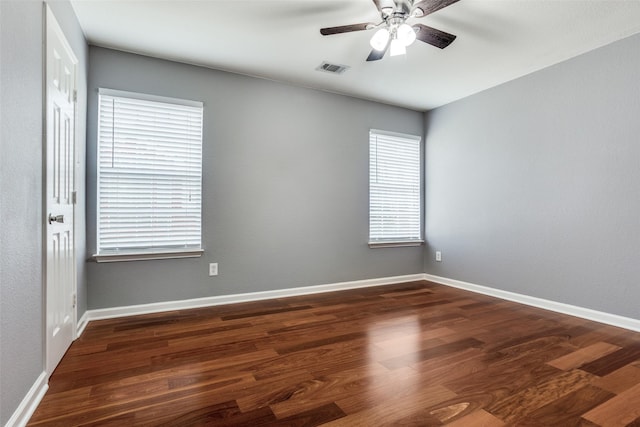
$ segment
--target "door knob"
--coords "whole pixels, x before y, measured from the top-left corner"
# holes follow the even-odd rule
[[[48,219],[49,224],[52,224],[53,222],[64,223],[64,215],[57,215],[55,216],[51,214],[49,214]]]

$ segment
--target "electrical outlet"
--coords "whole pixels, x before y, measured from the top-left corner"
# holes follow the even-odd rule
[[[442,260],[442,256],[441,251],[436,251],[435,255],[435,259],[437,262],[441,262]]]
[[[218,263],[210,263],[209,266],[209,276],[217,276],[218,274]]]

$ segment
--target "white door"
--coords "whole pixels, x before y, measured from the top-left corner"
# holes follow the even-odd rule
[[[74,339],[75,333],[75,299],[74,206],[75,171],[74,167],[75,143],[75,101],[77,60],[52,13],[47,6],[46,31],[46,190],[45,198],[46,260],[46,373],[51,374]]]

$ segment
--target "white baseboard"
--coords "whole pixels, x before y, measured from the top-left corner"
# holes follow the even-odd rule
[[[88,324],[89,318],[86,310],[85,312],[77,323],[76,328],[76,339],[80,337],[84,331],[84,330]]]
[[[428,274],[417,274],[362,280],[276,290],[216,296],[192,299],[90,310],[86,311],[78,324],[78,338],[89,321],[161,312],[262,300],[335,291],[394,284],[413,281],[425,280],[494,297],[594,321],[640,332],[640,320],[571,305],[466,282]]]
[[[135,305],[101,309],[88,310],[85,314],[87,321],[169,311],[237,303],[287,297],[344,290],[393,284],[414,281],[424,280],[424,273],[416,274],[363,280],[285,289],[208,297],[194,299]]]
[[[48,377],[47,373],[43,371],[36,380],[11,417],[5,425],[5,427],[25,427],[48,389]]]
[[[429,281],[449,286],[495,297],[502,299],[561,313],[635,331],[640,333],[640,320],[571,305],[544,299],[511,292],[443,277],[428,274],[424,274],[423,279]]]

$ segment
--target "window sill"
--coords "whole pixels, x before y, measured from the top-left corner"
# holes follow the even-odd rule
[[[377,248],[398,247],[410,247],[421,246],[425,243],[423,240],[415,241],[399,241],[369,242],[368,244],[370,248]]]
[[[130,261],[153,260],[168,259],[191,258],[201,257],[204,252],[201,248],[196,250],[182,251],[154,252],[146,253],[128,253],[106,254],[96,254],[91,258],[98,263],[119,262]]]

